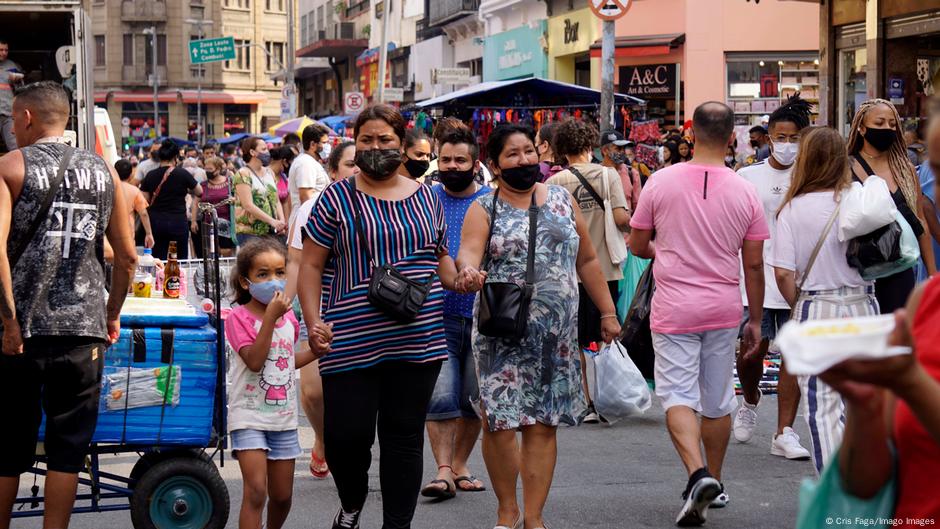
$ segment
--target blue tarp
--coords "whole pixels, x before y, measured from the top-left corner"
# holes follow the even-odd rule
[[[533,107],[544,106],[588,105],[600,103],[600,92],[590,88],[558,81],[538,78],[527,78],[503,81],[490,81],[481,83],[415,104],[420,108],[438,107],[457,102],[467,107],[482,106],[495,108],[504,107],[512,108],[514,99],[521,94],[523,106]],[[644,104],[644,100],[627,95],[615,93],[615,104]]]
[[[318,120],[329,127],[339,135],[344,135],[346,127],[355,120],[355,115],[341,115],[339,116],[329,116]]]
[[[225,144],[235,143],[240,141],[252,135],[251,134],[245,133],[238,133],[226,137],[222,137],[212,140],[216,143],[224,145]]]
[[[265,142],[273,144],[279,144],[283,142],[283,138],[266,133],[260,136]]]

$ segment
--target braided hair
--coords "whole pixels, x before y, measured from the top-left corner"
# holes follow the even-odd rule
[[[868,100],[860,105],[853,119],[847,145],[848,155],[853,156],[860,152],[864,143],[864,139],[859,129],[863,124],[865,118],[869,111],[878,105],[884,105],[890,108],[896,123],[895,127],[896,139],[887,153],[889,166],[897,184],[910,208],[920,218],[918,187],[919,181],[914,168],[907,155],[901,124],[901,119],[894,105],[889,101],[877,98]]]
[[[770,115],[768,123],[768,128],[779,122],[790,122],[797,126],[798,131],[804,129],[810,125],[812,106],[809,102],[801,98],[798,91],[794,95],[789,97],[785,103],[778,108]]]

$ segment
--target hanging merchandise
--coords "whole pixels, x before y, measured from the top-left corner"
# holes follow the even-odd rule
[[[634,122],[631,130],[629,139],[639,143],[653,143],[659,141],[661,138],[659,123],[655,120],[648,120],[650,121]]]
[[[622,131],[625,137],[627,136],[632,124],[631,114],[629,109],[626,105],[622,105],[620,111],[623,120]]]
[[[641,162],[649,167],[659,167],[659,149],[654,146],[643,144],[638,144],[635,149],[637,161]],[[636,123],[635,127],[639,125]]]

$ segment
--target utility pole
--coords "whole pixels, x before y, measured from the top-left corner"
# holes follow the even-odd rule
[[[204,135],[204,129],[202,117],[202,85],[203,79],[208,69],[207,64],[200,64],[200,74],[197,80],[197,142],[200,147],[205,144]],[[213,21],[201,19],[188,19],[184,20],[189,24],[198,26],[198,36],[199,40],[205,39],[203,28],[204,25],[213,25]]]
[[[160,137],[161,130],[159,114],[159,101],[158,90],[159,80],[157,66],[158,59],[157,56],[157,33],[156,24],[143,30],[143,34],[147,35],[151,35],[152,73],[151,80],[153,87],[153,96],[155,140]]]
[[[387,55],[388,41],[387,39],[389,15],[391,11],[391,0],[383,0],[382,21],[380,39],[378,81],[377,102],[381,103],[385,103],[385,82],[387,67]]]
[[[287,0],[287,30],[286,75],[285,83],[288,90],[292,118],[297,117],[295,78],[295,50],[296,46],[295,39],[295,0]]]
[[[601,88],[600,127],[602,131],[610,130],[614,128],[614,120],[613,116],[614,106],[614,61],[615,39],[615,24],[614,20],[604,20],[602,23],[602,44],[601,75],[602,79]]]

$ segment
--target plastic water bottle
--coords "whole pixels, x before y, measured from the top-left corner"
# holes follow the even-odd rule
[[[156,278],[156,268],[154,259],[152,255],[152,250],[148,248],[144,250],[144,255],[139,260],[138,267],[138,271],[143,274],[149,274],[152,278]]]

